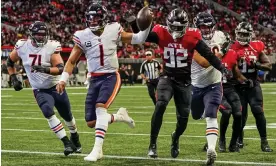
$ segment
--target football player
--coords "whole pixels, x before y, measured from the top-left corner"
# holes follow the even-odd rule
[[[86,98],[85,105],[85,117],[88,127],[93,128],[95,127],[95,141],[94,146],[90,154],[83,159],[87,161],[96,161],[103,157],[102,147],[106,132],[109,124],[116,121],[125,122],[131,127],[135,126],[133,119],[129,117],[125,108],[120,108],[116,114],[111,114],[107,113],[107,110],[115,98],[120,88],[121,82],[119,73],[117,72],[118,68],[117,49],[118,43],[121,42],[135,44],[143,43],[147,37],[150,30],[150,26],[145,30],[135,34],[125,32],[120,24],[116,22],[108,23],[107,17],[108,13],[106,7],[96,3],[89,6],[85,14],[86,20],[86,29],[74,32],[73,40],[75,45],[66,64],[57,88],[58,92],[62,94],[62,93],[70,74],[72,73],[73,67],[82,54],[84,53],[86,57],[88,66],[88,71],[91,75],[90,84]]]
[[[207,126],[206,131],[206,135],[208,146],[207,155],[213,155],[208,157],[209,161],[206,162],[210,165],[216,158],[216,152],[215,150],[218,133],[217,111],[221,102],[222,96],[222,86],[221,82],[222,76],[221,72],[209,65],[208,61],[196,52],[192,60],[191,71],[191,76],[193,88],[192,89],[193,93],[192,96],[191,109],[192,117],[196,120],[206,118],[206,122]],[[226,37],[223,32],[215,30],[215,21],[212,15],[206,12],[200,12],[194,19],[194,23],[195,27],[199,29],[201,33],[203,40],[210,46],[211,50],[220,51],[224,43],[228,42]],[[205,62],[207,65],[203,66]],[[220,54],[225,54],[225,52]]]
[[[63,72],[64,64],[60,54],[61,50],[61,46],[59,42],[55,40],[49,40],[49,34],[47,26],[44,22],[37,21],[29,26],[29,39],[25,40],[25,39],[18,40],[13,51],[8,58],[8,70],[15,90],[19,92],[22,88],[22,83],[17,78],[15,72],[14,63],[21,59],[34,93],[37,103],[48,122],[50,128],[63,143],[65,148],[64,153],[66,156],[74,152],[81,152],[81,145],[79,141],[79,136],[77,132],[76,122],[72,114],[68,96],[65,89],[63,95],[58,94],[55,87],[59,79],[59,75]],[[71,134],[71,141],[67,138],[65,130],[61,121],[57,118],[53,109],[55,107],[60,115],[65,121],[66,126],[68,127]]]
[[[267,139],[266,120],[263,109],[263,97],[261,87],[259,82],[257,78],[257,74],[258,70],[269,71],[272,69],[272,65],[269,60],[264,51],[265,46],[263,42],[259,41],[252,41],[253,32],[253,28],[251,24],[247,22],[241,22],[235,29],[236,38],[236,42],[232,46],[231,48],[236,51],[239,56],[238,66],[240,70],[245,77],[252,82],[252,86],[248,87],[245,87],[241,84],[237,86],[237,89],[241,100],[242,106],[242,128],[240,134],[239,141],[240,147],[243,147],[243,129],[246,123],[247,118],[248,114],[248,109],[247,105],[249,104],[253,115],[254,115],[256,121],[256,125],[261,139],[261,147],[262,151],[267,152],[271,152],[273,151],[269,146]]]
[[[177,122],[175,131],[172,133],[171,156],[175,159],[179,153],[179,138],[183,133],[187,126],[190,109],[191,97],[191,66],[194,50],[198,52],[203,56],[218,70],[224,72],[228,72],[217,57],[213,54],[208,46],[203,41],[199,30],[195,28],[189,28],[188,14],[183,9],[174,9],[169,14],[167,18],[167,26],[156,24],[145,41],[158,44],[163,51],[163,61],[164,67],[157,88],[157,100],[155,110],[152,117],[151,124],[151,129],[150,142],[148,156],[155,158],[157,155],[157,139],[162,123],[163,115],[170,100],[174,97],[177,115]],[[134,20],[129,24],[131,24],[133,31],[138,31]]]

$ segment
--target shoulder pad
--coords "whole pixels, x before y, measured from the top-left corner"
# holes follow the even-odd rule
[[[20,41],[19,39],[15,45],[15,49],[18,49],[24,45],[27,41],[27,39],[20,39]]]

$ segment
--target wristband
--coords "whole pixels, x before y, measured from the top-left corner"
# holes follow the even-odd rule
[[[70,76],[68,72],[62,72],[59,82],[60,82],[62,81],[66,83],[69,78],[69,76]]]

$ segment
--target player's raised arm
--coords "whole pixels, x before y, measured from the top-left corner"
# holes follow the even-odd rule
[[[137,16],[137,20],[138,26],[140,30],[139,32],[135,33],[136,32],[132,33],[125,32],[123,29],[121,32],[121,41],[125,43],[136,44],[141,44],[145,42],[149,34],[151,28],[152,20],[152,12],[147,8],[149,7],[143,7],[139,12]]]
[[[69,78],[70,74],[72,74],[73,69],[76,63],[80,57],[83,52],[83,50],[76,44],[73,48],[70,54],[68,61],[66,63],[60,79],[59,83],[58,83],[56,88],[58,92],[58,93],[62,93],[64,90],[66,83]]]
[[[11,81],[13,85],[15,90],[17,91],[21,91],[19,90],[23,89],[22,84],[22,82],[21,82],[17,79],[14,65],[15,62],[19,61],[20,58],[17,53],[16,48],[18,46],[15,46],[15,48],[10,54],[7,60],[7,66],[8,72],[11,78]]]

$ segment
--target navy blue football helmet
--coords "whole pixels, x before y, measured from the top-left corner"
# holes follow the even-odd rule
[[[90,28],[92,31],[96,31],[104,28],[108,21],[107,22],[108,13],[106,7],[101,5],[97,3],[92,3],[88,8],[85,14],[86,22],[86,26]]]
[[[196,28],[198,28],[201,32],[203,39],[207,40],[211,40],[213,36],[215,31],[215,27],[216,23],[215,20],[212,15],[206,12],[202,12],[198,13],[196,17],[195,17],[193,21]]]
[[[38,47],[41,47],[45,45],[48,41],[49,36],[49,32],[47,26],[44,22],[39,21],[35,21],[34,23],[29,26],[29,34],[30,38],[34,44]]]

